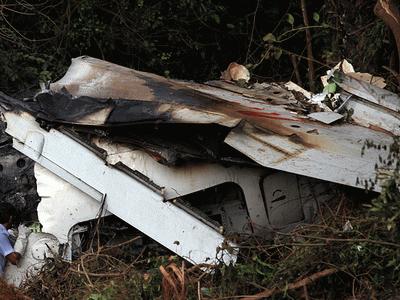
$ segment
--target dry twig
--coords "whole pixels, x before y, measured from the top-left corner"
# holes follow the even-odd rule
[[[254,295],[241,297],[243,298],[240,299],[246,300],[250,300],[266,298],[273,296],[275,294],[289,290],[292,290],[307,286],[307,285],[311,284],[317,280],[324,277],[331,275],[337,272],[338,272],[338,270],[334,268],[329,268],[311,275],[294,283],[292,283],[288,284],[286,288],[283,288],[285,289],[274,287],[276,288],[268,289],[264,290],[264,291]]]

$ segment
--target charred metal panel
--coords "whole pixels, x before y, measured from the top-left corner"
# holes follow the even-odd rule
[[[388,147],[393,140],[386,133],[348,124],[344,124],[339,126],[314,128],[305,124],[294,128],[294,134],[287,136],[281,136],[255,127],[247,123],[245,123],[230,132],[225,141],[227,143],[263,166],[288,172],[360,188],[364,188],[365,181],[374,180],[376,173],[375,165],[379,160],[379,155],[386,156]],[[319,136],[325,140],[321,147],[311,145],[301,137],[305,135]],[[367,140],[386,146],[380,150],[372,149],[363,155],[361,150]],[[377,186],[375,190],[379,191],[381,187]]]
[[[388,119],[394,127],[399,119],[396,102],[397,96],[388,92],[379,91],[365,83],[359,83],[362,94],[372,104],[391,111],[392,117],[381,122],[377,119],[376,126],[369,128],[353,124],[341,124],[327,125],[307,117],[304,105],[277,88],[249,90],[224,82],[213,82],[209,85],[167,79],[156,75],[132,70],[90,57],[80,57],[73,60],[71,67],[63,78],[51,85],[50,90],[37,95],[33,101],[29,102],[3,98],[0,102],[20,110],[28,111],[47,127],[62,125],[77,127],[90,136],[106,136],[115,141],[126,143],[144,150],[161,162],[171,165],[178,164],[184,157],[187,161],[199,159],[217,161],[245,162],[244,155],[262,166],[352,186],[361,181],[375,179],[375,164],[382,152],[373,151],[361,158],[361,151],[366,140],[388,146],[392,141],[392,135],[387,132]],[[171,132],[163,137],[161,126],[165,124],[190,124],[194,127],[204,125],[218,125],[220,130],[210,130],[208,137],[218,134],[212,138],[214,145],[210,148],[206,140],[187,139],[178,128],[170,127]],[[153,135],[141,135],[140,125],[146,124],[154,127]],[[231,155],[223,153],[228,148]]]
[[[164,102],[165,99],[150,101],[136,100],[91,98],[86,96],[73,97],[67,93],[46,93],[39,93],[32,104],[32,110],[37,109],[37,116],[41,119],[52,122],[80,124],[85,125],[100,125],[105,126],[138,124],[147,123],[185,123],[208,124],[216,123],[233,128],[240,120],[228,116],[221,112],[215,111],[209,111],[198,106],[193,106],[185,105],[175,102]],[[36,102],[40,105],[38,109]],[[186,98],[178,98],[182,100]]]

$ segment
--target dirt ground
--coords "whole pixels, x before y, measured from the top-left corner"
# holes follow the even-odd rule
[[[32,299],[26,296],[25,296],[14,288],[6,283],[1,279],[0,280],[0,299],[9,300],[17,300],[26,299],[24,300],[30,299]]]

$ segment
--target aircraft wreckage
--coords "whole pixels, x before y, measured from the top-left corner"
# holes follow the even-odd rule
[[[225,237],[233,233],[267,236],[277,230],[287,230],[303,222],[312,222],[320,203],[334,197],[330,185],[337,184],[360,188],[370,183],[378,191],[377,173],[389,171],[377,168],[378,159],[388,151],[394,136],[400,133],[400,100],[395,94],[339,71],[334,79],[341,90],[336,108],[326,112],[309,99],[297,100],[296,94],[276,84],[254,84],[250,87],[241,87],[228,81],[212,81],[205,84],[167,79],[153,74],[141,72],[89,57],[80,57],[73,60],[65,76],[29,99],[19,100],[0,94],[0,105],[6,126],[5,131],[12,137],[13,147],[21,153],[20,157],[8,158],[1,170],[12,177],[26,168],[31,161],[22,162],[23,154],[35,162],[34,172],[41,201],[36,209],[43,233],[29,241],[33,259],[41,260],[50,248],[61,249],[64,258],[71,258],[76,237],[83,229],[76,224],[97,218],[101,206],[106,208],[105,214],[113,214],[164,246],[192,263],[234,262],[236,258],[235,244]],[[381,146],[369,149],[362,154],[366,141]],[[341,121],[346,113],[350,122]],[[10,165],[19,163],[17,170]],[[11,277],[17,277],[14,269]]]

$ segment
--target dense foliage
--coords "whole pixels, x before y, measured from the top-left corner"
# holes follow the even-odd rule
[[[251,238],[238,239],[240,251],[236,266],[227,266],[222,264],[211,272],[203,272],[208,266],[189,266],[176,256],[162,255],[152,252],[147,252],[134,256],[130,245],[107,247],[85,253],[77,260],[71,263],[57,259],[49,262],[38,276],[32,277],[22,290],[26,295],[36,299],[82,299],[97,300],[120,299],[162,299],[209,299],[232,299],[255,295],[247,299],[267,299],[266,295],[274,295],[273,299],[388,299],[398,294],[400,286],[400,248],[398,227],[388,227],[392,222],[392,218],[399,215],[400,207],[388,212],[385,197],[374,200],[373,209],[364,207],[365,197],[361,194],[351,201],[343,195],[335,204],[321,207],[319,219],[315,224],[300,226],[290,233],[277,232],[273,241]],[[309,278],[313,279],[304,285]]]
[[[81,55],[88,55],[104,59],[130,67],[172,77],[193,80],[205,80],[219,77],[220,73],[232,61],[249,65],[257,80],[286,80],[295,78],[293,61],[298,65],[301,81],[306,85],[307,68],[305,40],[305,28],[299,1],[270,1],[254,0],[250,1],[184,0],[171,1],[145,0],[80,0],[62,1],[4,0],[0,6],[0,90],[10,93],[23,93],[38,87],[38,81],[55,80],[61,76],[68,66],[71,58]],[[308,1],[309,28],[311,32],[316,78],[329,66],[336,64],[343,57],[350,59],[358,70],[379,74],[386,71],[381,67],[393,65],[396,51],[391,33],[373,13],[374,1],[343,1],[333,0],[324,2]]]

